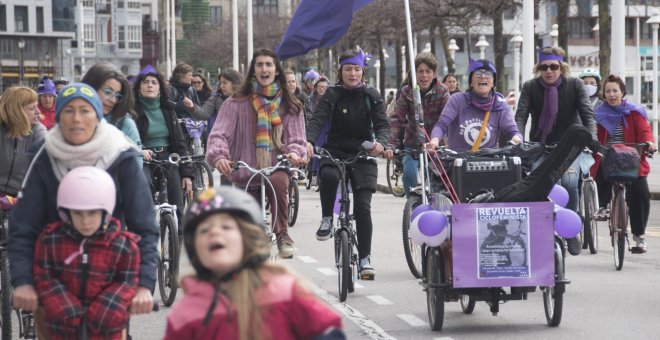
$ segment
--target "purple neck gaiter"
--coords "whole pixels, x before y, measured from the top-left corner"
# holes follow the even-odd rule
[[[467,90],[470,96],[470,101],[471,105],[482,111],[486,112],[491,110],[495,99],[495,95],[492,90],[488,95],[484,97],[478,95],[471,90]]]
[[[545,90],[544,95],[544,104],[540,116],[540,121],[538,127],[537,134],[536,134],[542,144],[545,144],[546,139],[550,132],[554,127],[558,109],[558,96],[557,87],[562,83],[562,77],[560,76],[557,81],[551,84],[547,84],[541,79],[539,82]]]

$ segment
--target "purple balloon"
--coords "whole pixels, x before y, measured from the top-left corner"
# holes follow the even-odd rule
[[[560,209],[556,209],[555,214],[554,229],[559,235],[565,238],[569,238],[576,237],[579,233],[582,227],[582,221],[579,215],[575,212],[571,210],[563,208],[558,208]]]
[[[341,207],[341,202],[340,204],[341,196],[341,195],[338,191],[334,204],[333,211],[335,215],[339,215]]]
[[[554,203],[562,207],[566,207],[568,203],[569,199],[569,195],[566,189],[563,187],[559,185],[554,185],[553,189],[551,191],[548,196]]]
[[[447,216],[441,212],[432,210],[423,213],[420,217],[418,225],[419,225],[419,229],[422,235],[429,236],[433,236],[438,234],[442,232],[445,228],[447,224]]]
[[[429,204],[425,205],[420,205],[413,209],[410,219],[411,221],[415,219],[417,216],[423,212],[429,211],[432,210],[432,206]]]

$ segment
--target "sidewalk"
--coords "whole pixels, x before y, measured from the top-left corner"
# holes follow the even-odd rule
[[[656,155],[653,159],[649,159],[651,170],[647,178],[648,183],[651,194],[651,199],[656,200],[660,200],[660,154],[656,154]],[[380,158],[378,165],[378,179],[377,190],[386,193],[390,193],[389,189],[387,185],[386,174],[386,170],[387,160]]]

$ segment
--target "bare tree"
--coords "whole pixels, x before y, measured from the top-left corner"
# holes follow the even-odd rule
[[[558,45],[564,49],[566,53],[566,61],[569,57],[568,40],[569,33],[568,16],[570,0],[556,0],[557,10],[557,23],[559,23],[558,28]]]
[[[611,42],[610,43],[611,35],[611,25],[609,9],[610,0],[598,0],[599,12],[599,18],[598,22],[599,26],[599,39],[600,47],[599,51],[600,73],[603,77],[607,77],[610,73]]]

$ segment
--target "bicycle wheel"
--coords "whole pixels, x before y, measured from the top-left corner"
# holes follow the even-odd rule
[[[336,251],[338,255],[337,267],[338,271],[338,283],[339,297],[341,302],[346,301],[349,286],[351,282],[351,272],[349,248],[348,235],[347,230],[340,230],[339,236],[336,240]]]
[[[476,301],[468,295],[467,294],[465,295],[461,295],[460,298],[460,302],[463,313],[467,314],[471,314],[474,310],[476,303]]]
[[[547,324],[552,327],[557,327],[561,322],[563,307],[563,296],[565,288],[565,283],[557,283],[557,281],[563,280],[564,276],[564,268],[562,251],[555,240],[555,250],[554,254],[555,268],[555,277],[556,283],[554,287],[543,287],[543,296],[544,308]]]
[[[409,232],[411,220],[410,219],[412,211],[418,206],[422,204],[422,199],[419,195],[411,194],[407,200],[404,208],[402,222],[402,235],[405,258],[412,275],[416,278],[422,278],[422,266],[423,246],[420,246],[413,243],[409,236]]]
[[[616,270],[621,270],[623,266],[625,251],[626,232],[627,222],[627,212],[625,198],[625,194],[623,190],[619,189],[615,190],[611,213],[610,217],[614,227],[613,232],[613,247],[614,263]]]
[[[591,254],[596,254],[598,251],[598,237],[597,222],[593,216],[597,208],[595,204],[595,200],[596,194],[594,190],[596,184],[592,181],[588,181],[583,187],[584,203],[583,217],[584,243],[589,249]]]
[[[311,162],[307,165],[306,170],[306,176],[305,187],[308,191],[309,190],[311,189],[311,184],[313,176]]]
[[[11,289],[8,258],[6,253],[3,249],[0,260],[0,272],[1,280],[0,278],[1,312],[2,340],[8,340],[12,339],[12,324],[11,319],[12,315],[11,296]]]
[[[444,262],[440,248],[435,247],[433,248],[427,248],[426,261],[426,273],[427,277],[426,282],[428,286],[426,290],[427,298],[427,308],[430,326],[433,331],[439,331],[443,328],[445,293],[443,289],[437,286],[444,282]]]
[[[386,175],[388,187],[391,193],[396,197],[403,197],[405,193],[403,187],[402,183],[402,179],[399,171],[396,170],[395,160],[388,160],[386,168]]]
[[[165,306],[171,306],[175,300],[178,284],[177,280],[178,278],[179,243],[177,229],[172,215],[168,213],[161,215],[160,226],[160,259],[158,269],[158,282],[159,290],[162,301]]]
[[[297,179],[292,177],[289,184],[288,193],[288,223],[289,227],[293,227],[297,219],[298,212],[299,206],[299,187]]]
[[[203,191],[214,186],[213,171],[209,165],[203,159],[194,163],[195,167],[195,182],[194,195],[196,198],[198,194]]]

